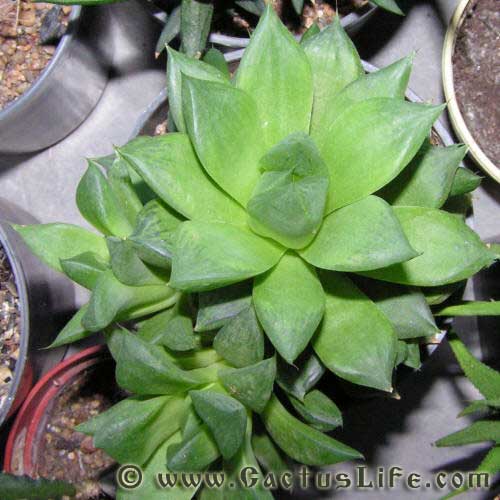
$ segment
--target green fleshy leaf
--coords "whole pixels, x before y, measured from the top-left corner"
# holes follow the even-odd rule
[[[130,170],[127,163],[114,154],[114,160],[111,166],[107,169],[108,183],[118,200],[121,209],[124,215],[132,226],[136,225],[137,216],[142,209],[143,205],[136,191],[130,175]]]
[[[302,45],[309,39],[320,33],[321,30],[316,22],[314,22],[303,34],[301,38],[300,43]],[[313,75],[313,80],[314,78],[314,73]]]
[[[311,123],[311,133],[314,139],[319,138],[323,144],[328,139],[323,135],[328,133],[326,126],[330,123],[329,116],[336,95],[347,85],[363,75],[364,73],[360,58],[353,43],[342,27],[338,16],[335,16],[333,22],[317,35],[309,37],[303,44],[304,50],[312,68],[314,88],[314,99]]]
[[[222,384],[229,394],[251,409],[258,413],[263,411],[271,396],[276,375],[276,362],[274,358],[269,358],[258,363],[242,368],[236,369],[230,368],[219,371],[219,378]]]
[[[111,270],[103,271],[98,279],[89,302],[87,311],[82,320],[83,325],[88,331],[96,332],[101,330],[113,322],[128,319],[132,319],[164,309],[174,304],[178,298],[176,291],[166,285],[142,286],[129,286],[122,283],[116,278]]]
[[[493,400],[484,399],[486,400],[479,400],[475,401],[470,404],[463,410],[462,410],[458,416],[460,417],[473,414],[477,412],[483,411],[487,411],[493,409],[497,411],[500,410],[500,398]]]
[[[391,207],[383,200],[375,196],[370,196],[335,211],[326,217],[315,240],[305,249],[300,251],[300,255],[312,265],[325,269],[352,272],[382,268],[392,264],[406,261],[415,257],[419,254],[412,248],[398,220]]]
[[[303,402],[291,397],[290,401],[299,415],[312,427],[323,432],[328,432],[342,425],[342,416],[340,410],[334,402],[324,394],[316,389],[306,395]]]
[[[87,331],[82,324],[82,320],[86,313],[87,309],[87,305],[83,305],[80,309],[71,319],[60,332],[55,340],[47,347],[53,348],[72,343],[92,335],[94,332]]]
[[[382,312],[391,323],[399,339],[406,339],[432,336],[439,332],[431,311],[422,292],[417,289],[412,289],[402,286],[382,282],[375,280],[360,280],[360,287]]]
[[[354,104],[338,119],[319,135],[312,130],[312,136],[330,170],[330,189],[327,207],[327,213],[359,200],[379,190],[398,175],[414,156],[429,133],[432,125],[445,106],[433,106],[408,102],[393,98],[374,98]],[[369,175],[367,175],[367,165],[369,165]]]
[[[181,224],[176,235],[174,253],[172,263],[171,287],[187,291],[202,291],[220,287],[241,281],[265,272],[276,264],[284,251],[275,244],[256,235],[245,228],[223,223],[206,223],[190,221]]]
[[[137,217],[137,222],[134,231],[129,239],[138,255],[143,261],[151,265],[162,268],[170,269],[173,243],[173,232],[184,219],[167,206],[156,199],[147,203],[139,213]]]
[[[458,361],[462,369],[467,377],[483,396],[487,399],[495,400],[500,398],[500,372],[493,369],[476,359],[467,349],[457,336],[451,336],[449,342]]]
[[[164,329],[162,334],[158,338],[156,342],[158,344],[163,345],[169,349],[176,351],[188,351],[194,349],[197,345],[197,340],[194,335],[191,318],[185,316],[179,315],[169,320]]]
[[[250,13],[260,17],[263,13],[266,5],[264,0],[236,0],[234,3],[246,11]]]
[[[268,5],[258,24],[244,53],[235,78],[236,86],[252,96],[257,106],[260,125],[263,131],[266,149],[270,148],[293,132],[308,132],[313,98],[313,85],[310,65],[304,52],[287,29],[281,22],[272,7]]]
[[[175,306],[158,313],[147,319],[138,326],[137,336],[149,343],[156,344],[163,335],[169,321],[178,314]]]
[[[101,272],[109,268],[108,264],[101,259],[99,255],[93,252],[86,252],[68,259],[61,260],[60,264],[63,271],[71,280],[90,290],[94,288]]]
[[[435,443],[437,447],[460,446],[470,444],[492,441],[498,444],[500,441],[500,421],[478,421],[466,428],[451,434],[439,440]]]
[[[158,484],[158,474],[166,475],[173,473],[166,468],[166,463],[167,449],[173,444],[177,444],[182,440],[180,432],[176,432],[158,448],[146,465],[142,467],[143,477],[143,481],[137,488],[131,489],[123,489],[118,486],[117,493],[117,500],[136,500],[140,499],[155,500],[165,500],[166,489],[162,487]],[[179,485],[180,480],[175,486],[168,487],[168,492],[169,500],[191,500],[199,486],[195,487],[185,488]]]
[[[178,472],[191,472],[202,471],[220,456],[220,452],[216,443],[206,425],[199,427],[197,431],[194,435],[184,438],[182,442],[168,447],[167,452],[167,466],[170,470]]]
[[[280,474],[288,470],[288,466],[282,457],[274,444],[267,434],[263,433],[264,434],[254,434],[252,437],[252,445],[256,458],[265,470],[276,474]]]
[[[411,246],[417,250],[421,255],[407,262],[393,265],[385,268],[367,272],[362,274],[385,281],[418,286],[437,286],[460,281],[466,279],[493,262],[494,258],[487,246],[481,242],[477,234],[472,231],[464,222],[455,216],[441,210],[421,207],[394,207],[394,211],[400,222]]]
[[[142,465],[148,461],[158,447],[162,443],[178,430],[180,426],[180,421],[184,415],[186,405],[184,397],[176,397],[162,396],[148,399],[131,397],[119,402],[103,413],[86,422],[77,426],[77,431],[93,435],[93,442],[95,446],[102,449],[120,463],[131,463]]]
[[[116,364],[116,381],[123,388],[139,395],[160,395],[165,394],[170,395],[181,394],[188,390],[207,383],[213,382],[212,373],[203,369],[186,371],[173,364],[163,347],[148,343],[125,330],[116,330],[108,338],[108,344]]]
[[[325,465],[331,465],[340,462],[363,458],[360,453],[315,429],[303,423],[288,413],[277,398],[273,396],[262,415],[262,419],[267,430],[275,442],[287,455],[303,464],[320,466]]]
[[[181,49],[188,57],[199,57],[204,50],[206,46],[211,24],[214,7],[212,3],[207,3],[196,0],[182,0],[181,7],[181,21],[180,25],[182,42]]]
[[[292,366],[278,358],[277,383],[283,390],[300,401],[303,401],[305,396],[319,381],[325,372],[325,367],[314,353],[306,350],[296,360]]]
[[[163,51],[170,42],[180,33],[181,27],[181,6],[179,5],[173,9],[167,19],[158,39],[155,49],[155,55],[158,57]]]
[[[450,191],[450,197],[456,196],[468,193],[474,191],[481,183],[482,178],[472,172],[466,168],[458,168],[455,174],[452,185]]]
[[[319,324],[323,316],[325,301],[323,290],[314,269],[296,255],[288,253],[284,255],[279,263],[267,273],[256,278],[253,291],[253,297],[256,313],[268,337],[282,357],[291,364],[303,350],[304,350]]]
[[[404,13],[400,8],[396,2],[395,0],[373,0],[374,5],[375,4],[383,9],[398,15],[404,15]]]
[[[128,162],[154,192],[173,209],[187,218],[205,221],[225,221],[239,223],[244,223],[246,216],[244,210],[217,188],[205,173],[198,160],[189,139],[186,135],[178,133],[171,133],[155,137],[140,137],[132,141],[118,150],[119,154]]]
[[[83,217],[98,230],[106,235],[115,235],[121,237],[125,237],[129,235],[133,229],[131,224],[127,218],[118,198],[109,184],[106,178],[99,168],[92,160],[88,160],[88,168],[78,185],[76,193],[76,202],[79,210]]]
[[[139,257],[131,241],[113,237],[107,237],[107,243],[110,254],[111,268],[116,278],[122,283],[126,285],[133,286],[158,285],[167,284],[168,280],[168,273],[162,270],[151,268],[144,263]]]
[[[220,451],[224,459],[227,460],[233,457],[241,447],[244,439],[247,421],[247,414],[244,406],[239,402],[233,398],[217,392],[208,390],[201,391],[190,391],[190,395],[196,412],[208,427],[213,435]]]
[[[214,290],[200,293],[199,298],[198,311],[195,329],[196,332],[203,332],[212,330],[216,330],[224,326],[240,313],[251,306],[251,295],[252,287],[249,281]]]
[[[452,305],[439,309],[437,312],[433,313],[438,316],[500,316],[500,301],[468,301]]]
[[[251,306],[239,313],[224,326],[223,326],[214,339],[213,346],[219,355],[235,367],[239,368],[254,364],[264,359],[264,335],[260,326],[257,320],[253,306]]]
[[[296,133],[289,136],[268,151],[259,162],[263,173],[247,206],[250,217],[249,223],[253,230],[263,236],[272,238],[289,248],[302,248],[310,242],[317,232],[323,218],[329,182],[329,173],[313,141],[305,133]]]
[[[304,0],[292,0],[292,4],[295,11],[299,16],[300,14],[301,16],[304,5]]]
[[[404,99],[412,67],[413,59],[413,54],[403,58],[388,66],[374,72],[362,75],[347,85],[339,92],[332,97],[329,109],[323,111],[321,123],[317,125],[324,128],[323,134],[339,116],[355,103],[374,98],[393,98],[401,100]],[[314,130],[314,134],[321,136],[322,130]]]
[[[433,146],[427,139],[417,154],[410,163],[393,181],[383,188],[379,195],[388,201],[391,205],[416,206],[439,208],[443,205],[448,197],[458,166],[467,152],[467,148],[462,145],[454,145],[446,147]]]
[[[0,490],[2,494],[2,500],[9,500],[30,499],[39,500],[44,499],[59,498],[63,496],[74,496],[76,493],[75,487],[71,484],[57,480],[50,480],[42,478],[36,479],[26,476],[21,476],[9,474],[2,472],[0,474]]]
[[[341,274],[329,272],[321,275],[322,281],[326,296],[326,306],[324,318],[317,334],[313,339],[313,348],[323,363],[337,375],[353,383],[392,392],[392,371],[396,355],[397,343],[396,335],[389,321],[371,300],[358,289],[349,278]]]
[[[259,169],[258,160],[265,152],[263,139],[258,117],[256,104],[250,95],[230,85],[190,78],[185,76],[183,80],[183,111],[189,135],[198,157],[209,175],[226,192],[243,205],[247,203],[259,178]]]
[[[183,97],[182,96],[182,81],[185,76],[196,78],[201,80],[212,81],[229,84],[229,79],[227,75],[221,72],[213,66],[205,62],[187,56],[167,46],[168,55],[167,68],[167,90],[168,94],[169,108],[178,131],[186,133],[187,130],[182,108]]]
[[[47,265],[57,271],[63,272],[60,261],[65,260],[87,252],[95,252],[103,261],[109,261],[109,255],[106,243],[103,237],[77,226],[68,224],[58,223],[52,223],[48,224],[22,225],[11,225],[16,230],[33,253]]]
[[[433,287],[423,287],[419,288],[424,295],[426,300],[429,305],[437,305],[441,304],[445,301],[458,290],[465,286],[465,281],[455,283]]]
[[[421,365],[420,348],[419,344],[416,342],[407,342],[407,355],[403,362],[404,365],[414,369],[419,369]]]
[[[230,73],[228,65],[224,57],[224,55],[221,51],[213,47],[208,50],[203,58],[203,61],[210,65],[219,70],[221,74],[225,76],[228,79],[230,79]],[[194,74],[189,76],[195,76]]]

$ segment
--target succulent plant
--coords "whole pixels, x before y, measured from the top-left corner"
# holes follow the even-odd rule
[[[90,302],[75,315],[54,342],[55,347],[103,330],[116,364],[117,382],[133,395],[80,428],[120,463],[130,462],[144,466],[146,478],[140,490],[120,490],[119,498],[158,498],[165,493],[155,485],[155,472],[169,471],[196,471],[221,467],[233,479],[244,465],[278,472],[286,467],[276,445],[294,461],[319,466],[362,457],[358,452],[325,434],[343,422],[336,403],[314,387],[324,374],[379,391],[392,391],[394,367],[403,363],[416,368],[420,363],[419,344],[439,331],[431,307],[448,316],[449,297],[469,277],[495,260],[496,255],[466,224],[462,215],[450,211],[477,185],[477,178],[458,166],[465,153],[464,146],[435,146],[429,141],[430,128],[444,107],[408,102],[404,98],[412,62],[411,56],[366,76],[358,54],[337,20],[321,33],[307,35],[299,45],[269,6],[261,19],[233,79],[227,71],[169,49],[167,80],[170,111],[177,131],[156,137],[140,137],[117,149],[115,156],[91,160],[77,190],[77,204],[82,214],[103,236],[66,223],[15,227],[33,251],[48,264],[91,291]],[[174,490],[179,497],[192,498],[197,488]],[[255,498],[271,496],[263,488],[252,491]]]
[[[500,410],[500,373],[474,358],[459,338],[455,335],[450,335],[450,344],[457,359],[466,376],[481,394],[484,399],[473,401],[458,415],[460,417],[479,413],[481,418],[463,429],[438,440],[435,444],[440,447],[459,446],[476,443],[493,442],[493,446],[489,450],[475,472],[490,475],[491,479],[500,472],[500,423],[497,418]],[[470,487],[467,485],[455,491],[450,497],[465,492]],[[498,302],[495,310],[493,306],[489,306],[488,314],[498,313]],[[470,312],[462,308],[457,310],[457,314],[466,314]]]

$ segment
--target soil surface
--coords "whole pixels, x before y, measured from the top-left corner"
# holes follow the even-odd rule
[[[73,483],[77,490],[76,499],[81,500],[108,498],[102,490],[99,480],[116,463],[104,451],[94,447],[92,438],[74,430],[76,426],[94,417],[108,409],[119,399],[119,392],[114,382],[114,363],[99,363],[97,369],[90,369],[79,376],[58,395],[47,418],[37,453],[37,476],[62,480]]]
[[[58,41],[65,32],[71,10],[70,6],[60,6],[43,3],[33,3],[23,0],[0,0],[0,110],[19,97],[28,89],[48,64],[54,54]]]
[[[2,247],[0,245],[0,409],[8,397],[13,378],[14,370],[19,356],[20,336],[20,308],[18,295],[13,273],[6,255]]]
[[[498,61],[500,54],[500,12],[498,0],[476,0],[471,2],[467,8],[463,22],[458,32],[453,57],[453,66],[454,86],[460,110],[470,132],[483,151],[497,167],[500,166],[500,109],[498,105],[500,97],[499,91],[500,79],[500,65]]]

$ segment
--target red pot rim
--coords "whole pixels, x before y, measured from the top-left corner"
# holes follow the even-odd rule
[[[46,412],[47,407],[67,382],[71,380],[79,373],[100,361],[105,351],[105,345],[97,345],[83,350],[60,363],[41,378],[29,393],[18,414],[10,431],[5,450],[4,465],[4,472],[13,473],[13,455],[16,443],[16,439],[22,431],[26,431],[22,460],[22,472],[29,475],[33,473],[32,453],[40,423]]]

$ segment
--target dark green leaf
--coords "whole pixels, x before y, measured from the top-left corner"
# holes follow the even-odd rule
[[[360,58],[352,42],[341,26],[339,16],[335,16],[333,23],[315,36],[308,37],[303,43],[304,50],[311,64],[313,76],[314,90],[314,98],[311,131],[313,138],[321,138],[321,143],[331,139],[326,126],[330,123],[329,114],[336,96],[344,87],[364,74]]]
[[[481,269],[491,264],[494,258],[487,246],[482,243],[477,234],[472,231],[462,220],[446,212],[437,209],[418,207],[393,207],[395,212],[412,247],[416,249],[421,255],[407,262],[393,265],[386,268],[363,273],[369,276],[385,281],[420,286],[436,286],[460,281],[471,276]]]
[[[87,309],[87,305],[83,305],[79,310],[64,327],[49,347],[53,348],[80,340],[93,334],[95,332],[90,332],[85,329],[82,324],[82,320],[86,313]]]
[[[257,320],[253,306],[243,310],[232,319],[219,331],[214,340],[213,346],[219,355],[235,367],[239,368],[254,364],[264,359],[264,335],[260,326]]]
[[[302,402],[290,396],[290,401],[295,409],[304,420],[315,429],[325,432],[330,431],[342,425],[342,416],[340,410],[334,402],[324,394],[317,390],[313,390],[305,396],[304,401]]]
[[[191,318],[179,315],[172,318],[167,324],[162,334],[155,343],[163,345],[169,349],[176,351],[188,351],[194,349],[197,345],[197,340],[194,335]]]
[[[500,398],[500,372],[493,369],[476,359],[467,349],[457,336],[453,336],[448,340],[462,369],[467,377],[483,396],[487,399],[494,400]]]
[[[170,395],[179,394],[203,384],[214,381],[210,372],[203,369],[187,371],[181,369],[174,364],[161,346],[150,344],[125,330],[116,330],[108,337],[108,344],[116,363],[116,380],[121,387],[139,395],[159,395],[166,394]]]
[[[292,458],[304,464],[322,466],[355,459],[363,458],[360,453],[315,429],[303,423],[288,413],[275,396],[273,396],[262,415],[262,419],[267,430],[279,447]]]
[[[301,16],[304,5],[304,0],[292,0],[292,4],[296,13]]]
[[[400,15],[404,15],[403,11],[402,11],[398,5],[395,0],[373,0],[373,3],[385,10]]]
[[[209,221],[233,221],[237,223],[242,223],[246,217],[244,210],[217,188],[205,173],[197,158],[189,139],[186,135],[178,133],[172,133],[154,137],[140,137],[132,141],[118,150],[119,152],[157,195],[177,212],[190,219]]]
[[[282,389],[300,401],[303,401],[305,394],[309,392],[317,383],[321,378],[325,372],[325,368],[314,353],[307,350],[291,365],[283,361],[279,357],[278,361],[277,382]]]
[[[106,178],[95,163],[91,160],[88,160],[88,168],[81,180],[77,188],[76,197],[76,202],[80,212],[86,220],[102,233],[106,235],[115,235],[121,237],[126,237],[132,232],[133,228],[126,216],[118,198],[109,184]]]
[[[382,282],[375,280],[361,280],[360,287],[383,313],[391,323],[399,339],[406,339],[431,336],[439,332],[430,309],[423,294],[417,289],[412,289],[402,286]]]
[[[181,7],[177,5],[172,11],[168,17],[158,39],[155,49],[156,56],[158,57],[161,53],[172,40],[180,33],[181,27]]]
[[[317,232],[323,218],[329,182],[329,173],[313,141],[305,133],[296,133],[289,136],[268,151],[260,161],[260,166],[263,173],[246,208],[250,216],[249,223],[253,230],[263,236],[272,238],[289,248],[302,248],[310,242]]]
[[[450,193],[450,197],[456,196],[468,193],[474,191],[480,185],[482,178],[469,170],[465,168],[458,168],[455,174],[451,188]]]
[[[437,305],[442,303],[446,300],[452,295],[459,289],[465,287],[465,281],[455,283],[433,287],[423,287],[419,288],[424,295],[426,300],[429,305]]]
[[[406,261],[415,257],[419,254],[412,248],[398,220],[391,207],[383,200],[375,196],[369,196],[361,200],[334,211],[325,218],[316,238],[306,249],[300,251],[300,255],[306,260],[315,266],[325,269],[350,272],[377,269],[393,264]]]
[[[415,369],[419,369],[421,365],[420,349],[420,345],[416,342],[407,342],[407,357],[403,360],[403,364],[411,368]]]
[[[235,199],[243,205],[247,203],[259,178],[259,168],[258,161],[265,151],[263,137],[256,104],[249,94],[228,84],[197,79],[183,76],[183,113],[189,135],[198,156],[206,171],[215,182]]]
[[[479,443],[488,441],[492,441],[498,444],[500,441],[500,421],[478,421],[466,428],[451,434],[439,440],[435,443],[438,447],[456,446],[460,446],[468,444]]]
[[[459,304],[455,304],[439,309],[437,312],[433,313],[438,316],[500,316],[500,301],[471,301],[467,302],[463,302]]]
[[[167,86],[169,106],[169,110],[177,128],[181,132],[186,132],[186,124],[182,108],[183,104],[182,89],[182,82],[185,76],[196,78],[201,80],[214,81],[224,83],[229,83],[228,76],[212,65],[187,56],[170,48],[167,48],[168,52],[167,73]]]
[[[168,322],[178,313],[175,306],[160,312],[149,318],[140,324],[137,333],[139,337],[149,343],[156,344],[164,333]]]
[[[214,8],[212,3],[193,0],[182,0],[181,7],[181,24],[182,52],[186,53],[189,57],[199,57],[204,50],[206,45],[211,23]]]
[[[317,354],[326,367],[339,376],[353,383],[392,392],[392,371],[396,355],[397,341],[396,335],[389,321],[371,300],[362,293],[345,275],[330,272],[320,275],[326,294],[326,308],[324,318],[317,334],[313,339],[313,346]]]
[[[236,283],[237,284],[206,292],[200,292],[199,297],[198,312],[197,317],[195,331],[200,332],[219,329],[228,323],[229,321],[251,305],[251,294],[252,288],[249,282]]]
[[[267,434],[263,433],[264,434],[254,434],[252,437],[252,445],[256,458],[265,470],[276,474],[280,474],[288,470],[287,465],[274,444]]]
[[[462,145],[454,145],[446,147],[433,146],[427,139],[417,154],[406,168],[390,183],[380,191],[379,195],[388,201],[391,205],[418,206],[440,208],[447,199],[459,164],[467,152],[467,148]]]
[[[71,280],[90,290],[94,288],[101,272],[109,268],[108,264],[97,254],[93,252],[86,252],[68,259],[61,260],[60,264],[63,271]]]
[[[306,56],[291,34],[281,22],[270,4],[268,5],[258,24],[244,53],[236,75],[236,86],[252,96],[257,106],[260,123],[259,127],[263,130],[266,149],[270,148],[293,132],[309,132],[309,126],[313,95],[313,86],[311,69]]]
[[[330,170],[330,189],[327,207],[328,212],[364,198],[382,188],[398,175],[414,156],[429,133],[432,125],[445,106],[434,106],[408,102],[394,98],[374,98],[351,105],[346,112],[319,135],[312,129],[312,137],[316,142],[322,156]],[[367,165],[370,165],[370,175],[367,175]]]
[[[206,425],[202,425],[195,434],[186,438],[180,443],[169,446],[167,450],[167,466],[170,470],[175,471],[193,472],[202,471],[219,457],[220,453],[216,443]]]
[[[268,337],[282,357],[290,363],[304,350],[319,324],[323,315],[325,304],[325,299],[323,290],[313,267],[304,262],[297,254],[286,253],[278,264],[267,273],[256,277],[253,292],[253,297],[256,313]]]
[[[224,54],[219,50],[215,48],[210,48],[207,52],[203,58],[203,61],[217,69],[228,79],[230,78],[230,73],[228,65],[224,57]]]
[[[500,411],[500,398],[493,400],[484,399],[486,400],[480,400],[474,401],[468,405],[465,409],[460,412],[459,417],[470,415],[477,412],[484,411],[482,412],[492,409],[496,411]]]
[[[137,217],[137,223],[133,232],[129,239],[132,243],[139,257],[146,263],[162,268],[170,268],[173,242],[173,232],[184,218],[156,199],[147,203],[139,213]]]
[[[263,14],[266,5],[264,0],[236,0],[235,3],[240,7],[248,12],[257,16],[261,16]]]
[[[98,279],[89,302],[87,311],[82,320],[82,324],[88,330],[94,332],[101,330],[113,322],[128,319],[132,319],[164,309],[172,305],[176,302],[178,295],[173,289],[166,285],[142,286],[129,286],[122,283],[116,278],[111,270],[103,271]]]
[[[34,254],[50,267],[62,273],[61,260],[65,260],[87,252],[95,252],[103,261],[108,261],[109,257],[106,243],[103,237],[77,226],[68,224],[56,223],[49,223],[51,224],[22,225],[11,225],[21,236],[26,244]]]
[[[206,390],[201,391],[190,391],[190,395],[196,412],[208,427],[213,435],[220,451],[226,461],[234,456],[242,445],[244,439],[247,421],[247,414],[244,406],[235,399],[223,394],[214,391]]]
[[[31,499],[39,500],[43,499],[58,498],[65,495],[72,496],[76,494],[75,486],[64,482],[56,480],[50,480],[42,478],[36,479],[26,476],[18,476],[1,472],[0,475],[0,491],[2,495],[2,500],[8,500]]]
[[[180,290],[193,291],[201,291],[213,289],[241,281],[265,272],[276,264],[280,258],[284,250],[272,242],[256,235],[246,228],[224,223],[208,223],[189,221],[180,225],[175,238],[175,247],[172,262],[171,286]]]
[[[253,365],[237,369],[230,368],[219,371],[219,378],[222,384],[229,394],[251,409],[258,413],[262,412],[271,396],[276,374],[276,363],[275,358],[269,358]]]
[[[131,463],[142,465],[147,462],[158,446],[167,439],[179,429],[181,420],[185,413],[186,404],[184,397],[173,397],[164,396],[148,399],[133,397],[121,401],[108,410],[89,421],[77,426],[79,432],[92,435],[94,446],[102,449],[120,463]]]

